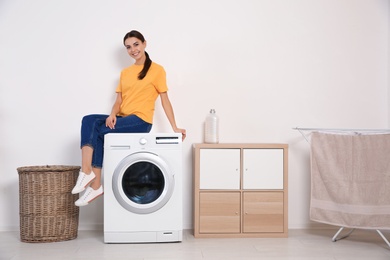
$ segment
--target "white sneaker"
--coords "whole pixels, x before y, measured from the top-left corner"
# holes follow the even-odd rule
[[[101,186],[96,190],[92,189],[94,188],[88,187],[82,197],[78,199],[75,203],[76,206],[85,206],[89,204],[92,201],[103,194],[103,187]]]
[[[92,172],[89,174],[85,174],[84,172],[80,171],[76,184],[73,189],[71,193],[73,194],[77,194],[85,190],[86,187],[95,179],[96,175]]]

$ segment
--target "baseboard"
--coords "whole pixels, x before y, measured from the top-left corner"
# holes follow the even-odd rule
[[[290,230],[307,229],[338,229],[339,227],[324,224],[318,223],[312,223],[314,224],[310,224],[303,226],[299,226],[289,227]],[[78,230],[81,231],[103,231],[103,224],[80,224]],[[0,232],[19,232],[21,227],[17,226],[0,226]],[[193,228],[185,228],[182,230],[188,230],[193,231]]]
[[[103,231],[103,224],[79,224],[78,230],[83,231],[93,230],[94,231]],[[0,226],[0,232],[18,232],[20,231],[20,227],[18,226]]]

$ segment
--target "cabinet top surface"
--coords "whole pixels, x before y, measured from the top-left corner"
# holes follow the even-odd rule
[[[216,144],[202,143],[197,143],[193,144],[194,149],[195,148],[288,148],[288,144],[278,143],[220,143]]]

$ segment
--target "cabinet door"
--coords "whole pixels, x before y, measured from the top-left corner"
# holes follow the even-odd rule
[[[245,233],[278,232],[284,232],[284,213],[283,192],[282,191],[278,192],[243,192],[243,232]]]
[[[200,192],[200,196],[199,223],[199,233],[240,233],[240,192]]]
[[[244,149],[243,152],[243,189],[283,189],[283,149]]]
[[[200,189],[240,189],[240,149],[200,149]]]

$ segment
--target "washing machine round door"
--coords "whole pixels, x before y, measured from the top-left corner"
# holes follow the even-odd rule
[[[154,212],[160,209],[167,203],[171,196],[174,188],[174,174],[169,169],[168,165],[158,156],[154,154],[146,152],[138,152],[130,155],[124,158],[118,165],[113,174],[112,188],[117,201],[126,209],[132,212],[140,214],[146,214]]]

